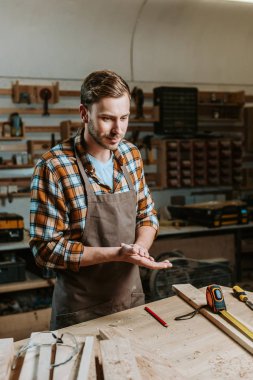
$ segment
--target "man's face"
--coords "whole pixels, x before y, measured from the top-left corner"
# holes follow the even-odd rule
[[[124,137],[127,130],[130,111],[130,101],[126,92],[124,95],[118,98],[110,98],[112,97],[103,98],[98,102],[93,104],[87,112],[88,123],[87,123],[89,135],[93,138],[94,142],[101,147],[111,150],[115,150],[120,142]]]

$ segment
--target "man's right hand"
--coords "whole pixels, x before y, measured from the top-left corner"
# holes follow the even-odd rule
[[[170,260],[166,260],[162,262],[155,262],[153,257],[149,255],[148,251],[145,249],[136,244],[126,244],[122,243],[121,248],[119,252],[119,260],[122,261],[127,262],[141,266],[151,269],[157,270],[162,269],[166,269],[172,267],[172,264],[168,261]]]

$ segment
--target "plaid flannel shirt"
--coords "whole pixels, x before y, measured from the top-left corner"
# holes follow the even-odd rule
[[[82,232],[85,227],[87,211],[86,194],[79,172],[74,152],[73,138],[56,146],[42,156],[36,164],[32,179],[31,188],[30,229],[30,245],[37,264],[42,267],[57,269],[69,269],[75,271],[79,271],[80,260],[84,252],[84,246],[81,240]],[[125,164],[135,189],[137,197],[136,212],[136,229],[142,226],[150,226],[158,231],[158,222],[150,192],[145,180],[142,161],[139,150],[132,144],[123,139],[114,153],[114,193],[130,191],[120,165]],[[95,194],[99,195],[113,191],[108,186],[99,182],[94,168],[86,155],[83,129],[75,137],[75,145]]]

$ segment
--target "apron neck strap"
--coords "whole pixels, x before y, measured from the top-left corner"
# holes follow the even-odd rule
[[[121,168],[123,172],[125,178],[127,182],[129,189],[134,191],[134,187],[131,179],[128,170],[127,170],[125,165],[122,165]]]
[[[94,195],[95,195],[92,187],[90,183],[87,175],[84,169],[84,167],[82,163],[76,148],[75,138],[73,143],[74,145],[74,151],[77,162],[78,167],[85,185],[86,191],[88,196],[94,197]],[[134,187],[130,177],[130,175],[125,165],[121,165],[121,168],[123,172],[125,178],[127,182],[128,186],[130,190],[134,191]]]
[[[77,162],[78,168],[80,172],[82,179],[83,179],[87,195],[87,197],[89,197],[94,198],[95,196],[94,192],[91,186],[87,175],[85,172],[84,167],[82,163],[79,155],[77,151],[76,144],[76,139],[75,137],[73,142],[74,148],[74,152]]]

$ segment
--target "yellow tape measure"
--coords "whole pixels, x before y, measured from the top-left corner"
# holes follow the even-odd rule
[[[253,342],[253,331],[252,331],[242,323],[236,319],[236,318],[227,311],[225,310],[224,310],[220,312],[223,317],[229,322],[232,324],[245,335],[251,339]]]
[[[253,341],[253,332],[249,328],[239,321],[232,315],[226,310],[226,307],[223,294],[220,286],[218,285],[209,285],[206,290],[206,297],[208,306],[209,306],[214,313],[218,313],[222,315],[222,317],[230,323],[246,336]]]

